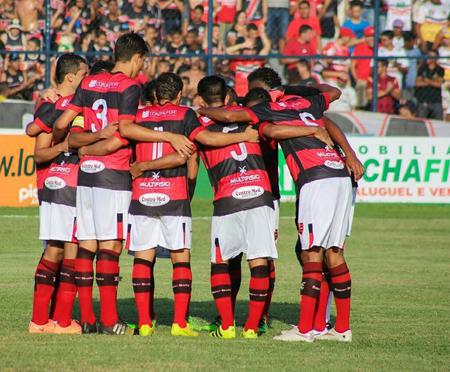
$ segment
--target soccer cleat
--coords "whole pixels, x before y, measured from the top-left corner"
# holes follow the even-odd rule
[[[236,333],[235,326],[231,326],[226,329],[223,329],[222,326],[220,326],[214,331],[212,331],[208,334],[212,337],[226,339],[233,339],[236,337]]]
[[[152,324],[152,326],[148,325],[150,324],[145,324],[140,327],[139,328],[139,335],[142,336],[146,337],[148,336],[152,336],[155,330],[155,324]]]
[[[330,330],[325,327],[322,331],[315,330],[313,329],[312,331],[315,338],[319,336],[321,336],[327,334],[329,331]]]
[[[100,323],[98,328],[98,332],[99,334],[110,335],[122,335],[126,334],[128,330],[128,326],[126,322],[119,320],[117,323],[112,326],[108,327],[103,325]]]
[[[322,335],[316,336],[315,339],[320,340],[325,340],[343,342],[351,342],[352,340],[352,334],[351,330],[348,330],[342,333],[338,332],[333,328],[326,333]]]
[[[70,325],[66,327],[63,327],[59,325],[59,324],[55,322],[54,334],[82,334],[82,328],[79,323],[75,320],[72,320]]]
[[[268,331],[269,325],[268,327],[268,322],[266,318],[262,317],[260,320],[258,327],[258,334],[264,334]]]
[[[274,337],[274,340],[277,340],[291,342],[306,342],[310,343],[314,341],[314,339],[313,332],[311,331],[307,333],[300,333],[297,327],[293,327],[288,331],[286,331],[280,335]]]
[[[47,323],[43,325],[39,325],[31,321],[30,321],[29,325],[28,330],[30,334],[53,334],[55,329],[55,323],[51,320],[50,319]]]
[[[97,323],[91,324],[86,322],[81,324],[81,329],[83,334],[87,334],[96,333],[98,332],[98,325]]]
[[[247,339],[257,339],[259,334],[252,329],[245,330],[245,328],[242,332],[241,337]]]
[[[214,321],[207,325],[206,325],[201,328],[202,331],[213,332],[217,330],[221,325],[222,324],[221,317],[219,316],[217,316]]]
[[[287,333],[293,331],[291,330],[295,328],[296,330],[297,328],[297,326],[295,325],[291,325],[291,329],[287,330],[283,330],[282,329],[281,334]]]
[[[188,324],[183,328],[178,325],[179,324],[173,323],[172,326],[171,331],[171,335],[174,336],[192,337],[196,337],[199,335],[198,332],[194,331]]]

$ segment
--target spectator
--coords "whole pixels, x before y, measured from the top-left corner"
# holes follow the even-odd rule
[[[351,1],[350,6],[349,17],[342,25],[342,27],[352,30],[358,39],[362,38],[364,34],[365,29],[371,25],[368,22],[362,19],[362,3],[359,1]]]
[[[267,23],[268,29],[268,35],[271,41],[272,47],[276,50],[283,50],[285,42],[284,38],[285,38],[286,31],[289,23],[289,0],[268,0],[268,19]]]
[[[242,38],[246,37],[247,33],[248,19],[245,11],[241,10],[241,11],[237,12],[235,18],[234,23],[230,31],[234,31],[238,37],[242,37]],[[227,32],[227,36],[228,34],[230,32]]]
[[[167,45],[166,49],[168,53],[173,54],[182,54],[183,50],[185,47],[182,35],[181,30],[177,29],[173,29],[167,39]]]
[[[380,39],[381,43],[378,52],[378,56],[383,57],[391,57],[406,56],[406,52],[404,48],[395,49],[393,42],[393,31],[384,31],[381,35]],[[403,79],[403,75],[408,71],[409,64],[409,60],[404,58],[394,58],[389,60],[388,74],[396,78],[400,86],[402,86]]]
[[[395,110],[395,105],[396,101],[400,99],[400,87],[398,82],[396,78],[389,76],[387,72],[388,64],[387,60],[379,60],[378,63],[378,80],[377,84],[378,92],[377,90],[378,95],[377,106],[377,112],[382,113],[394,114]],[[369,81],[367,89],[367,97],[369,101],[372,99],[373,89],[372,87],[373,83],[372,78],[369,78]]]
[[[237,13],[238,5],[240,6],[241,0],[215,0],[216,5],[215,8],[215,21],[219,24],[220,30],[222,35],[226,35],[226,33],[230,30],[232,26]]]
[[[217,62],[216,67],[216,74],[221,77],[226,81],[227,86],[231,87],[235,87],[234,74],[230,67],[230,61],[227,59],[222,59]]]
[[[254,23],[257,27],[261,24],[266,24],[268,16],[268,0],[242,0],[243,4],[242,8],[246,10],[247,19],[250,23]]]
[[[195,96],[197,92],[197,87],[198,83],[202,78],[206,76],[205,71],[204,65],[201,59],[197,57],[188,60],[190,64],[185,72],[179,73],[180,77],[187,77],[189,80],[189,84],[186,88],[187,97],[189,97],[192,101]]]
[[[107,53],[112,54],[112,49],[108,43],[107,41],[107,37],[106,32],[100,30],[95,33],[95,40],[90,43],[89,51],[92,52],[103,53]],[[104,61],[108,61],[111,57],[111,55],[106,54],[101,56],[90,57],[89,60],[93,62],[93,61],[98,59]]]
[[[101,18],[100,25],[99,24],[100,29],[106,32],[108,41],[111,43],[115,42],[116,38],[116,34],[120,31],[120,25],[121,23],[119,19],[120,14],[118,5],[117,0],[110,0],[108,3],[108,12],[106,16],[104,14]]]
[[[122,10],[123,20],[128,22],[130,29],[135,32],[138,33],[144,32],[144,30],[148,23],[149,19],[149,15],[146,7],[145,0],[133,0],[131,3],[125,2]]]
[[[450,10],[447,3],[442,3],[441,0],[431,0],[424,3],[418,8],[416,16],[414,20],[416,24],[416,34],[420,37],[422,51],[430,50],[441,28],[446,25]]]
[[[317,84],[320,82],[319,78],[315,75],[312,74],[311,69],[311,63],[304,59],[300,59],[296,64],[296,71],[292,70],[287,77],[288,84],[295,84],[302,85]]]
[[[189,6],[191,10],[191,14],[190,18],[192,18],[194,9],[199,5],[201,5],[203,8],[202,21],[206,23],[208,23],[209,11],[209,0],[189,0]],[[214,14],[214,9],[213,11],[213,16]]]
[[[226,49],[227,54],[242,54],[245,50],[249,55],[249,50],[253,50],[256,52],[253,54],[265,55],[269,53],[270,49],[270,41],[265,33],[265,29],[263,24],[260,25],[259,30],[255,24],[249,24],[246,28],[246,36],[238,38],[235,45],[231,46]]]
[[[161,36],[162,32],[162,25],[164,21],[163,18],[162,14],[162,10],[159,4],[158,0],[147,0],[148,25],[154,27],[157,31],[159,36]]]
[[[416,117],[416,113],[415,115],[416,109],[414,103],[411,101],[405,100],[400,103],[399,108],[399,114],[402,118],[409,119],[415,119]]]
[[[158,32],[155,26],[151,25],[146,28],[144,39],[146,42],[150,53],[156,54],[164,51],[164,49],[160,41],[159,37]]]
[[[20,69],[20,65],[21,63],[19,54],[11,54],[7,60],[5,70],[1,79],[1,81],[5,81],[8,85],[8,89],[10,90],[9,97],[15,99],[25,99],[26,91],[30,86],[26,81],[26,76]]]
[[[393,43],[394,49],[402,51],[400,50],[404,49],[404,40],[403,29],[404,25],[402,20],[398,19],[393,22]]]
[[[197,30],[196,32],[195,28],[194,30],[189,30],[185,38],[185,43],[183,48],[182,49],[182,54],[192,54],[197,55],[202,54],[205,52],[203,51],[201,43],[199,43]]]
[[[437,36],[433,45],[433,50],[436,50],[441,58],[440,58],[438,63],[444,68],[445,74],[444,79],[446,83],[450,82],[450,16],[449,14],[447,25],[443,27]]]
[[[219,26],[220,25],[214,24],[213,27],[212,43],[213,49],[213,53],[216,54],[223,54],[225,49],[222,37]],[[203,47],[206,52],[208,49],[208,42],[207,33],[206,33],[204,38],[203,39]],[[236,40],[237,42],[237,38],[236,36]]]
[[[7,51],[21,51],[27,49],[27,43],[26,38],[19,20],[13,19],[9,25],[5,34],[1,35],[1,39]]]
[[[374,0],[360,0],[360,1],[362,5],[362,19],[367,22],[368,22],[369,25],[374,25],[375,13],[375,5]],[[382,24],[383,21],[380,18],[380,28],[382,29],[384,28]],[[381,18],[381,14],[380,17]]]
[[[205,37],[207,28],[207,23],[202,20],[204,12],[204,9],[202,5],[197,5],[194,9],[192,17],[189,23],[187,28],[186,33],[189,31],[194,30],[197,32],[198,36],[198,40],[200,44],[203,42],[203,38]]]
[[[355,90],[349,83],[349,76],[344,74],[336,78],[332,84],[339,88],[341,91],[341,95],[339,99],[329,104],[328,112],[349,112],[353,110],[356,106],[357,102],[357,98]]]
[[[413,32],[409,31],[404,34],[404,44],[407,57],[412,57],[408,59],[409,63],[409,67],[404,79],[404,88],[402,92],[402,97],[407,100],[415,100],[414,94],[416,82],[417,74],[418,59],[422,54],[419,49],[416,45],[416,39]]]
[[[295,76],[297,68],[297,63],[301,56],[313,56],[317,54],[317,50],[314,46],[312,42],[314,35],[312,28],[308,24],[300,26],[299,34],[297,38],[288,40],[288,41],[282,53],[285,56],[296,56],[294,57],[287,57],[280,59],[280,63],[286,66],[286,73],[287,79],[292,79],[288,76],[292,74]]]
[[[401,21],[403,31],[410,31],[412,28],[412,0],[383,0],[387,7],[387,18],[386,23],[385,30],[392,30],[396,27],[394,22]]]
[[[356,83],[355,88],[358,100],[357,107],[365,107],[367,104],[367,99],[366,95],[367,85],[370,76],[372,59],[368,58],[366,59],[352,59],[350,66],[350,69],[353,79]],[[373,57],[373,42],[374,28],[370,26],[364,30],[364,42],[356,46],[352,56],[359,57]]]
[[[162,15],[164,22],[164,27],[163,25],[165,35],[170,35],[173,30],[177,30],[181,29],[182,23],[182,14],[184,10],[184,4],[183,0],[158,0],[162,11]]]
[[[425,60],[419,68],[417,75],[415,95],[418,103],[417,112],[418,117],[442,120],[443,118],[442,96],[441,87],[443,82],[444,72],[443,68],[437,64],[436,57],[439,55],[434,51],[430,51],[427,55],[429,58]]]
[[[326,0],[324,4],[320,14],[320,28],[322,33],[321,35],[322,43],[325,44],[329,41],[333,40],[336,33],[336,29],[339,25],[337,16],[338,8],[338,0]]]
[[[39,24],[38,20],[39,16],[44,14],[44,1],[16,0],[15,3],[15,11],[25,32],[30,33],[36,32],[39,28]]]
[[[315,51],[321,50],[321,32],[320,25],[319,21],[317,17],[310,17],[310,9],[311,7],[308,1],[304,0],[299,2],[299,11],[300,17],[292,21],[289,25],[286,34],[286,38],[288,42],[291,39],[297,39],[299,35],[299,31],[301,26],[306,25],[310,27],[313,31],[313,39],[310,41]]]
[[[351,30],[345,28],[341,28],[339,37],[335,42],[331,41],[324,47],[323,54],[327,56],[348,57],[350,56],[348,45],[356,37]],[[333,59],[324,61],[326,65],[322,75],[325,80],[333,80],[335,81],[339,78],[347,81],[349,80],[350,64],[350,59]]]
[[[190,91],[189,93],[190,80],[188,76],[182,76],[181,78],[183,83],[182,96],[180,101],[180,105],[185,106],[192,106],[192,99],[189,95]]]

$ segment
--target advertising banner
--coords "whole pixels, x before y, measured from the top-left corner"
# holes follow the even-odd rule
[[[417,203],[450,203],[450,138],[446,137],[425,138],[421,137],[349,137],[349,141],[366,169],[366,173],[359,183],[357,194],[357,201],[368,202],[394,202]],[[289,200],[295,199],[295,188],[280,149],[280,182],[283,200]]]

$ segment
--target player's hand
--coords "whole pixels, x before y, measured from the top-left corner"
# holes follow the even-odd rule
[[[53,102],[56,102],[59,98],[60,97],[57,89],[55,88],[48,88],[42,92],[41,97],[42,99]]]
[[[79,148],[78,149],[78,156],[80,159],[85,156],[86,156],[86,148],[87,147],[83,146]]]
[[[141,169],[140,164],[139,162],[135,162],[130,165],[130,169],[129,171],[131,175],[133,180],[138,177],[142,175],[143,174],[143,170]]]
[[[60,151],[64,153],[64,152],[68,152],[69,150],[68,140],[68,136],[66,136],[66,137],[63,142],[62,142],[58,144],[59,148]]]
[[[327,147],[332,148],[333,148],[334,144],[326,129],[325,129],[321,127],[317,127],[317,130],[315,134],[314,133],[314,137],[325,143]]]
[[[353,172],[355,180],[356,181],[360,180],[363,176],[365,172],[365,170],[362,164],[355,154],[351,154],[345,158],[345,162],[349,170]]]
[[[195,150],[194,145],[186,136],[178,134],[170,133],[169,139],[168,140],[171,145],[180,156],[189,158],[194,152]]]
[[[105,139],[109,138],[115,134],[118,130],[119,126],[118,122],[114,122],[116,123],[111,123],[109,124],[104,128],[100,131],[100,135],[101,139]]]
[[[259,141],[259,135],[258,131],[251,126],[247,126],[247,127],[244,132],[246,138],[245,141],[249,142],[258,143]]]

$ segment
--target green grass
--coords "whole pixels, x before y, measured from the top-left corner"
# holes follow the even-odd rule
[[[158,260],[156,268],[156,307],[160,325],[152,338],[96,336],[30,336],[27,332],[27,325],[30,318],[34,269],[41,252],[41,246],[37,238],[37,209],[0,209],[0,369],[37,370],[163,370],[330,370],[450,370],[450,334],[448,325],[450,318],[450,206],[376,205],[358,205],[353,227],[353,235],[348,241],[346,255],[351,270],[353,282],[352,328],[354,341],[350,344],[321,343],[305,344],[275,342],[272,337],[297,319],[300,272],[293,250],[296,234],[293,220],[289,218],[281,219],[280,258],[277,263],[277,280],[272,309],[273,327],[268,334],[255,341],[238,339],[229,341],[211,339],[204,333],[197,339],[178,339],[170,337],[169,330],[172,315],[171,266],[167,260]],[[191,314],[206,321],[216,315],[209,287],[209,220],[194,220],[193,251],[193,272],[194,278]],[[123,255],[121,260],[122,280],[119,289],[119,307],[121,315],[128,321],[135,321],[136,317],[131,286],[131,258]],[[247,296],[248,270],[244,269],[244,277],[237,310],[237,323],[242,326],[247,310]],[[210,216],[211,208],[207,202],[195,202],[193,216]],[[282,207],[282,216],[293,216],[294,205],[285,203]]]

